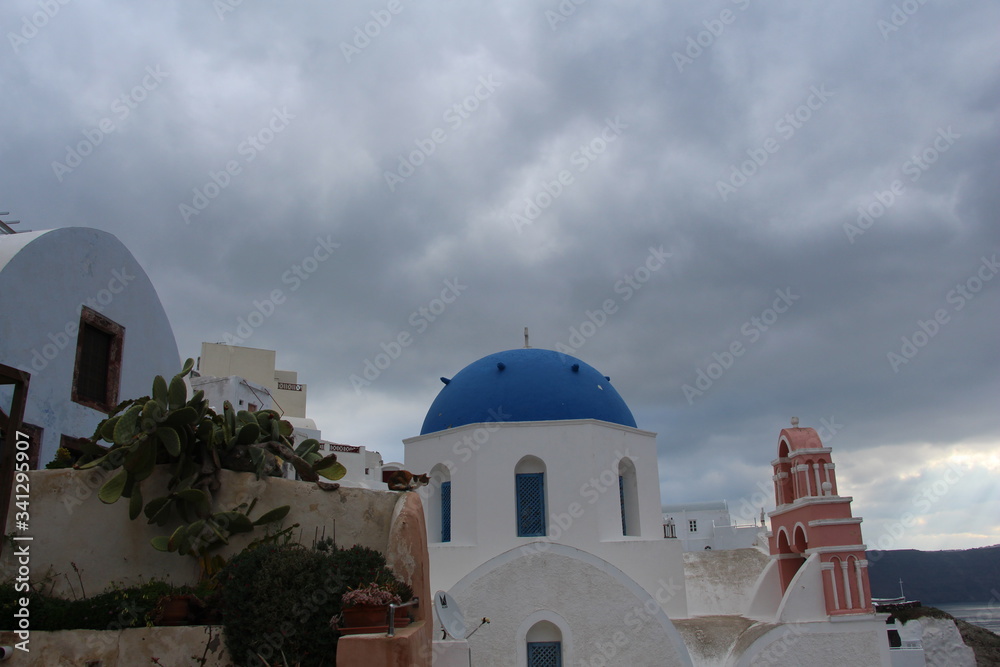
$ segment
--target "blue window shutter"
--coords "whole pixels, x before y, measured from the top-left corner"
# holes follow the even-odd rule
[[[542,536],[546,535],[545,518],[544,485],[544,473],[524,473],[516,475],[517,519],[518,536]]]
[[[622,530],[623,536],[627,535],[626,512],[624,493],[624,478],[620,475],[618,478],[619,484],[620,500],[621,514]]]
[[[441,542],[451,542],[451,481],[446,481],[441,483]]]
[[[562,667],[561,642],[530,642],[527,644],[528,650],[528,667]]]

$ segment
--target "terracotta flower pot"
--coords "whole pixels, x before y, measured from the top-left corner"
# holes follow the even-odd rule
[[[388,629],[388,605],[363,605],[344,608],[341,613],[340,630],[341,635],[371,633],[385,633]],[[407,607],[396,608],[394,627],[399,628],[409,625],[409,611]]]
[[[191,595],[176,595],[165,597],[160,600],[155,620],[155,625],[166,626],[173,626],[188,625],[191,620]]]

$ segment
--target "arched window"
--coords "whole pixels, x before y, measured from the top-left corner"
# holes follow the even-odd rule
[[[782,526],[777,529],[777,542],[778,554],[784,556],[778,560],[778,568],[782,591],[786,591],[792,579],[805,560],[804,551],[808,548],[804,531],[800,525],[796,527],[791,542],[789,538],[788,527]]]
[[[805,484],[801,487],[802,495],[809,496],[813,496],[818,495],[817,491],[815,487],[815,482],[813,478],[814,466],[812,459],[808,458],[800,466],[802,473],[802,479]]]
[[[546,523],[545,518],[546,508],[545,465],[539,458],[531,456],[526,456],[519,461],[515,468],[516,517],[517,527],[517,536],[524,537],[544,536],[546,532]]]
[[[622,458],[619,462],[618,468],[619,478],[619,494],[621,511],[622,531],[623,536],[640,536],[636,471],[633,463],[630,459]]]
[[[562,633],[555,624],[544,620],[536,623],[529,629],[526,637],[527,663],[528,667],[562,667]]]
[[[808,541],[804,527],[800,524],[796,524],[794,531],[794,539],[792,545],[792,551],[803,556],[808,548]]]
[[[444,464],[438,464],[432,468],[430,475],[431,481],[431,489],[427,495],[428,515],[428,523],[431,541],[450,542],[452,531],[452,512],[450,471]]]
[[[796,486],[794,479],[795,474],[789,458],[789,446],[787,441],[783,438],[779,441],[778,457],[774,466],[774,476],[776,499],[777,506],[792,503],[796,498],[795,490]]]
[[[845,586],[853,589],[853,594],[851,598],[853,603],[852,608],[863,609],[867,606],[862,581],[862,573],[859,561],[855,556],[852,555],[847,557],[847,564],[845,582]]]

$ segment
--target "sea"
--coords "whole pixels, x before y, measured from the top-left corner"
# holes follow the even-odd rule
[[[927,603],[927,606],[932,606],[948,613],[955,617],[989,630],[1000,635],[1000,605],[995,600],[990,603],[958,603],[936,604]]]

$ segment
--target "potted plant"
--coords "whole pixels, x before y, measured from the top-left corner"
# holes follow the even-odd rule
[[[193,593],[176,593],[163,596],[158,600],[151,619],[153,624],[159,626],[175,626],[195,624],[200,614],[205,608],[204,602]]]
[[[365,586],[347,591],[341,598],[342,611],[339,617],[334,618],[333,624],[343,634],[380,633],[388,630],[389,604],[402,604],[402,598],[394,589],[393,582],[383,583],[374,582]],[[395,627],[405,627],[410,621],[407,607],[395,608]]]

